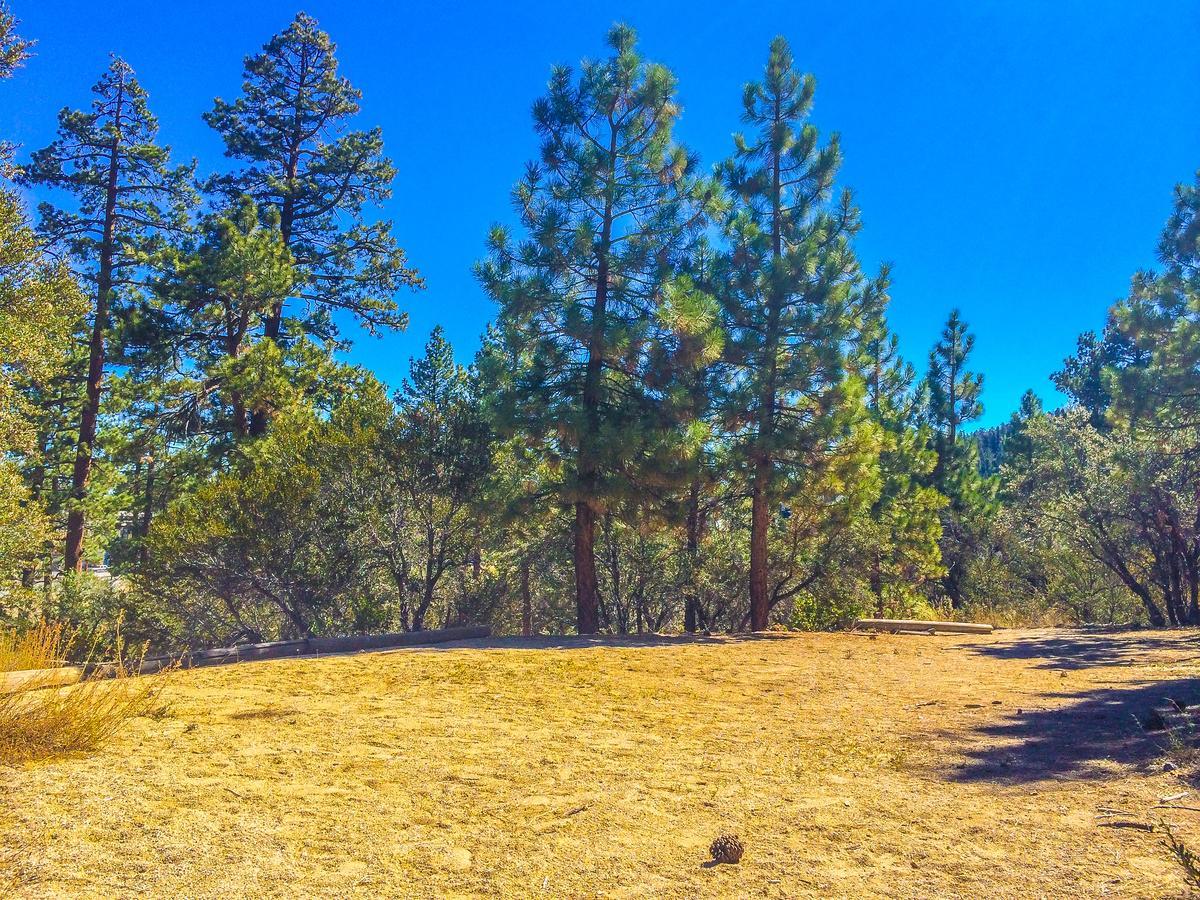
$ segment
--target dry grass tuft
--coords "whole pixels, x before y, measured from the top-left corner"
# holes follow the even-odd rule
[[[68,650],[76,636],[60,623],[42,622],[27,631],[8,630],[0,631],[0,673],[54,668],[62,665]]]
[[[117,625],[116,656],[113,664],[73,685],[63,686],[61,665],[77,635],[59,624],[43,623],[25,633],[0,632],[0,673],[28,674],[0,692],[0,764],[11,764],[95,749],[115,734],[131,718],[152,713],[158,707],[165,680],[162,674],[140,678],[125,652]]]

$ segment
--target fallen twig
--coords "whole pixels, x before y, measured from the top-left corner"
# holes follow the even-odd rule
[[[1149,832],[1154,832],[1154,825],[1149,823],[1135,821],[1122,820],[1116,821],[1098,823],[1098,827],[1121,828],[1129,828]]]

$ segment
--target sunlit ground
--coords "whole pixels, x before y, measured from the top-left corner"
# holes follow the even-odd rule
[[[1009,631],[985,638],[825,635],[616,643],[499,641],[353,656],[251,663],[175,674],[165,716],[136,719],[130,731],[94,755],[0,770],[0,892],[18,896],[240,896],[895,897],[1168,896],[1183,892],[1181,873],[1156,833],[1097,825],[1100,806],[1143,815],[1161,798],[1189,789],[1178,772],[1161,772],[1163,743],[1141,733],[1134,721],[1163,697],[1198,692],[1196,634]],[[724,829],[740,834],[747,852],[738,866],[708,864],[708,844]],[[1200,812],[1167,811],[1182,837],[1200,846]]]

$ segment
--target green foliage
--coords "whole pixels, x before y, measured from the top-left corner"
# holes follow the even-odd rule
[[[1200,497],[1194,487],[1200,478],[1195,455],[1186,451],[1194,436],[1186,432],[1169,433],[1148,441],[1142,433],[1125,429],[1098,430],[1088,421],[1087,411],[1075,407],[1054,416],[1042,416],[1029,421],[1028,432],[1034,450],[1031,465],[1014,480],[1013,489],[1024,501],[1019,508],[1031,534],[1050,532],[1107,568],[1142,604],[1151,625],[1200,623],[1194,560],[1200,552],[1200,539],[1193,524],[1200,520]]]
[[[193,167],[173,167],[133,71],[116,59],[96,87],[90,109],[60,113],[57,137],[20,174],[45,202],[36,234],[13,192],[0,190],[0,621],[21,624],[48,615],[91,629],[120,617],[128,635],[162,649],[329,633],[433,627],[479,621],[520,633],[842,627],[854,617],[959,615],[1008,622],[1145,621],[1199,624],[1200,294],[1200,183],[1181,186],[1160,245],[1161,271],[1139,273],[1101,334],[1086,333],[1054,379],[1071,403],[1049,413],[1030,391],[1008,423],[967,434],[981,414],[982,376],[970,370],[974,336],[954,310],[919,381],[886,323],[890,272],[864,276],[854,249],[860,217],[848,191],[838,191],[839,139],[823,143],[809,120],[816,82],[796,69],[786,40],[773,40],[762,78],[746,86],[733,155],[709,176],[673,135],[680,113],[673,73],[640,55],[632,28],[613,27],[606,57],[556,69],[532,111],[539,152],[513,191],[516,226],[494,228],[476,275],[499,309],[473,367],[460,365],[438,327],[395,397],[364,371],[338,362],[340,320],[376,331],[406,324],[395,293],[422,283],[375,209],[396,177],[378,130],[356,128],[362,94],[339,73],[335,44],[305,13],[245,61],[240,96],[216,102],[204,119],[220,134],[234,169],[208,179],[204,215],[194,211]],[[30,51],[0,0],[0,79],[11,75]],[[59,570],[58,544],[68,568],[106,560],[115,578]],[[0,144],[0,176],[12,155]]]
[[[194,198],[191,182],[193,166],[170,167],[169,148],[157,145],[158,122],[147,107],[147,96],[127,63],[115,57],[92,90],[94,98],[88,111],[64,109],[59,115],[56,140],[35,154],[20,174],[23,183],[68,192],[74,202],[71,209],[49,203],[40,204],[41,228],[49,240],[60,242],[80,264],[84,278],[99,283],[99,268],[109,254],[114,284],[130,280],[133,269],[144,261],[145,255],[161,245],[165,233],[181,229]]]
[[[75,325],[84,312],[85,300],[67,269],[46,259],[43,245],[31,229],[14,193],[0,189],[0,605],[10,605],[4,598],[13,592],[28,593],[45,561],[45,547],[53,532],[39,484],[30,485],[22,476],[25,471],[43,467],[49,449],[41,439],[39,405],[44,389],[60,377],[66,368]]]
[[[866,527],[870,589],[875,598],[875,615],[904,617],[911,614],[923,601],[923,589],[930,580],[943,574],[939,541],[943,533],[939,515],[948,500],[927,482],[937,463],[937,452],[930,447],[930,427],[918,423],[920,409],[914,386],[915,370],[899,356],[897,337],[889,333],[882,316],[887,300],[886,274],[873,285],[872,307],[877,315],[869,323],[857,364],[866,384],[866,406],[878,434],[878,494],[872,503]]]
[[[412,360],[409,376],[397,397],[397,407],[385,428],[374,489],[365,491],[370,510],[365,517],[372,556],[387,573],[396,593],[401,627],[420,631],[436,602],[446,622],[452,617],[452,600],[445,595],[444,578],[480,555],[483,541],[478,507],[492,461],[490,425],[480,413],[477,383],[466,369],[457,364],[440,328],[435,328],[420,359]]]
[[[717,277],[729,339],[727,356],[732,372],[724,405],[725,424],[731,435],[735,457],[748,469],[752,497],[750,583],[752,628],[765,628],[772,598],[779,599],[779,589],[768,584],[770,511],[805,491],[837,451],[861,410],[861,385],[846,372],[845,347],[860,326],[861,273],[850,242],[860,225],[848,191],[835,206],[827,204],[841,157],[837,138],[821,148],[813,125],[806,123],[816,85],[813,77],[796,73],[786,40],[774,39],[763,80],[748,84],[743,95],[743,121],[754,129],[750,136],[735,135],[735,156],[719,169],[735,201],[723,227],[729,250]]]
[[[1174,209],[1159,243],[1159,255],[1164,267],[1162,272],[1141,272],[1134,278],[1130,296],[1113,310],[1113,320],[1120,336],[1135,346],[1140,353],[1137,363],[1105,369],[1105,380],[1121,418],[1159,430],[1200,429],[1200,389],[1196,388],[1200,363],[1200,171],[1194,184],[1177,185]]]
[[[636,51],[634,31],[618,25],[608,35],[611,57],[582,63],[578,76],[565,66],[553,69],[547,94],[533,105],[534,126],[542,142],[539,162],[529,164],[512,197],[526,237],[516,241],[503,226],[494,227],[489,241],[490,257],[476,268],[481,282],[500,307],[496,339],[505,346],[488,358],[509,370],[486,375],[503,393],[494,404],[505,431],[525,433],[555,469],[557,501],[576,506],[576,583],[580,631],[597,628],[598,601],[593,544],[596,517],[633,499],[663,472],[674,449],[658,392],[665,350],[659,312],[672,270],[693,243],[707,215],[720,204],[713,184],[696,176],[697,160],[671,138],[678,111],[674,76],[665,67],[644,61]]]
[[[21,66],[29,55],[32,45],[32,41],[22,38],[16,31],[18,21],[12,13],[7,3],[0,4],[0,79],[10,78],[16,68]]]
[[[371,429],[339,427],[340,423],[322,420],[303,409],[279,417],[269,437],[249,447],[243,463],[180,499],[159,518],[149,538],[146,590],[159,593],[183,613],[178,617],[188,624],[184,638],[199,644],[251,639],[256,641],[369,628],[382,624],[375,605],[366,597],[364,565],[354,550],[351,525],[343,514],[342,484],[337,474],[363,458],[370,446]]]
[[[30,449],[36,438],[33,420],[36,414],[35,386],[46,383],[65,366],[75,326],[85,309],[85,300],[66,268],[46,259],[43,245],[29,225],[17,198],[12,192],[0,190],[0,453]]]
[[[92,91],[94,98],[89,111],[60,111],[56,141],[33,154],[32,162],[19,173],[27,184],[66,193],[72,200],[70,208],[45,202],[40,205],[42,233],[75,261],[79,276],[93,286],[84,396],[78,413],[78,436],[67,519],[64,568],[79,572],[85,555],[85,525],[103,391],[114,328],[113,317],[125,314],[135,301],[130,286],[151,257],[162,249],[167,236],[185,228],[187,211],[194,199],[191,167],[171,168],[168,149],[156,143],[158,126],[146,103],[146,95],[127,64],[115,57]]]
[[[965,603],[963,580],[971,557],[977,550],[988,521],[995,511],[996,479],[982,476],[977,442],[963,434],[962,427],[982,415],[983,407],[979,400],[983,377],[968,370],[968,360],[975,340],[957,311],[953,309],[939,340],[930,354],[929,370],[923,384],[924,417],[932,432],[931,448],[936,452],[936,462],[926,482],[948,500],[941,513],[942,528],[940,547],[945,573],[941,579],[941,591],[954,609]]]
[[[388,221],[374,221],[367,215],[370,207],[390,197],[395,169],[384,154],[380,129],[356,130],[350,125],[359,112],[361,93],[339,74],[335,45],[312,17],[300,12],[287,28],[244,62],[242,95],[232,102],[218,99],[204,120],[222,136],[228,156],[245,164],[240,170],[213,178],[209,186],[235,204],[243,194],[251,197],[269,224],[277,225],[284,245],[296,264],[296,276],[285,297],[275,297],[266,322],[266,337],[277,341],[283,332],[284,300],[302,301],[306,310],[294,328],[327,339],[337,334],[328,310],[347,310],[367,329],[404,327],[406,319],[393,298],[398,288],[421,286],[420,278],[396,243]]]
[[[0,2],[0,82],[11,77],[15,70],[22,66],[31,53],[33,42],[20,36],[16,30],[19,23],[11,11],[8,4]],[[13,149],[12,145],[0,140],[0,177],[9,175]]]

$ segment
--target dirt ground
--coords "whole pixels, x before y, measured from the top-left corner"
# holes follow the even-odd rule
[[[800,635],[697,639],[494,641],[338,657],[250,663],[174,674],[164,715],[135,720],[130,730],[95,755],[0,769],[0,894],[19,896],[758,897],[1182,897],[1182,872],[1156,833],[1100,823],[1145,819],[1161,798],[1192,790],[1178,771],[1163,771],[1164,744],[1135,723],[1164,697],[1200,702],[1200,636],[1195,632],[1008,631],[987,637]],[[740,866],[708,864],[708,844],[722,829],[738,832],[747,848]],[[1190,845],[1200,848],[1200,811],[1159,810]],[[1172,804],[1200,806],[1200,790]],[[1129,813],[1098,820],[1102,806]]]

